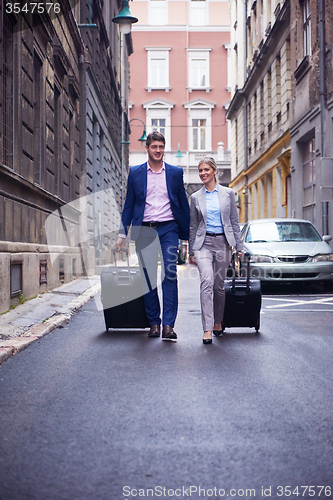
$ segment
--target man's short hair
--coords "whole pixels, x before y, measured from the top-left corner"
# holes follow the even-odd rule
[[[147,135],[146,145],[148,148],[153,141],[157,141],[162,142],[165,146],[165,139],[164,135],[157,131],[155,131]]]

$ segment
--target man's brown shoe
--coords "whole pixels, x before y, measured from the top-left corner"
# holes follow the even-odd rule
[[[177,341],[177,335],[174,331],[172,326],[166,325],[164,325],[163,328],[162,336],[162,340],[167,340],[175,342]]]
[[[160,335],[160,326],[159,324],[155,324],[150,326],[150,331],[148,333],[148,337],[159,337]]]

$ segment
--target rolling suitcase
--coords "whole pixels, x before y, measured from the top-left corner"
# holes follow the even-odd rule
[[[130,266],[127,250],[127,267],[122,267],[117,265],[116,252],[114,249],[113,251],[115,258],[115,265],[111,265],[102,270],[101,277],[101,298],[103,306],[106,329],[113,328],[113,329],[136,328],[143,329],[150,326],[145,310],[141,274],[139,266]]]
[[[246,270],[246,276],[241,276],[236,276],[235,263],[234,257],[232,263],[233,275],[232,279],[226,279],[224,283],[225,289],[225,306],[222,327],[222,332],[227,327],[254,327],[258,333],[260,325],[261,293],[261,285],[259,279],[250,278],[250,260],[248,255],[245,255],[247,263],[246,268],[240,269],[240,274],[242,275],[244,270]]]

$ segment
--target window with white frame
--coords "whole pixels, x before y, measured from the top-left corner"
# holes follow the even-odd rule
[[[308,220],[314,223],[315,213],[315,186],[316,180],[315,157],[315,139],[313,138],[305,143],[301,143],[301,146],[303,154],[303,217]]]
[[[196,100],[185,104],[184,106],[188,109],[189,138],[189,150],[194,151],[207,152],[212,150],[211,125],[212,123],[211,118],[212,110],[216,104],[201,100]]]
[[[301,4],[303,25],[302,27],[303,31],[303,56],[311,55],[311,17],[310,4],[310,0],[303,0]]]
[[[148,59],[148,90],[155,89],[162,89],[169,90],[169,49],[147,49]]]
[[[166,25],[167,23],[167,1],[165,0],[150,0],[148,6],[148,17],[149,15],[148,21],[150,25]]]
[[[206,135],[207,126],[206,119],[200,119],[192,118],[192,149],[195,151],[202,151],[206,150]]]
[[[209,76],[209,51],[207,50],[204,51],[200,50],[188,50],[189,58],[189,89],[200,89],[209,90],[210,81]]]
[[[155,100],[144,103],[143,106],[146,111],[146,122],[147,134],[148,134],[154,131],[158,131],[163,134],[166,140],[166,151],[171,151],[171,111],[174,105],[175,104],[161,99],[155,99]]]
[[[151,131],[154,132],[156,131],[159,132],[165,136],[166,124],[166,118],[151,118]]]
[[[202,26],[207,24],[207,2],[204,0],[190,0],[189,4],[190,12],[190,25],[195,26]]]

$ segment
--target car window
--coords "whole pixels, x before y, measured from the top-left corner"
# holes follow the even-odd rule
[[[268,223],[251,224],[245,238],[245,243],[258,243],[279,241],[284,242],[296,241],[303,242],[312,242],[321,241],[321,237],[314,227],[310,223],[304,222],[266,222]]]

